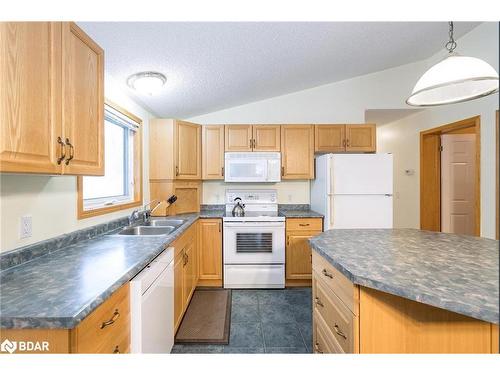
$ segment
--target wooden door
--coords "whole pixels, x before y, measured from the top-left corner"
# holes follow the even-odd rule
[[[73,23],[64,23],[62,34],[62,57],[63,68],[62,81],[63,125],[67,156],[64,166],[64,174],[99,175],[104,175],[104,51],[77,26]]]
[[[57,140],[62,134],[60,110],[61,56],[60,42],[61,34],[61,23],[39,22],[0,22],[0,29],[0,157],[0,172],[61,173],[61,166],[57,160],[62,154],[62,149]]]
[[[200,279],[198,285],[205,286],[213,286],[222,287],[222,223],[221,219],[203,219],[199,221],[200,229],[200,257],[199,261]]]
[[[281,134],[279,125],[253,125],[253,151],[264,151],[271,152],[275,151],[279,152],[281,147],[280,140],[280,136]]]
[[[202,127],[202,176],[203,180],[222,180],[224,177],[224,125],[207,125]]]
[[[476,176],[475,154],[476,134],[445,134],[441,136],[441,231],[449,233],[474,235],[475,231],[475,218],[474,201],[476,185],[475,174]]]
[[[312,255],[308,240],[313,236],[318,234],[318,232],[303,232],[299,233],[291,233],[287,234],[286,259],[286,279],[310,280],[312,276],[312,263],[311,259]]]
[[[183,303],[186,309],[188,305],[193,291],[195,287],[196,264],[194,244],[192,239],[190,239],[188,244],[185,248],[184,252],[185,256],[183,278],[184,278],[183,287]]]
[[[314,179],[314,127],[311,125],[283,125],[281,128],[281,142],[282,164],[282,179]]]
[[[176,179],[193,179],[197,180],[201,179],[201,127],[200,125],[177,120],[175,126],[175,159],[176,169],[175,171]]]
[[[315,152],[344,152],[346,148],[345,125],[315,125],[315,137],[314,135],[315,143]]]
[[[252,125],[225,125],[225,151],[252,151]]]
[[[175,260],[174,267],[174,326],[176,331],[182,319],[184,308],[184,299],[183,295],[184,287],[184,261],[183,252],[181,252]]]
[[[346,147],[346,151],[351,152],[376,152],[376,128],[375,124],[364,124],[354,125],[350,124],[345,126]]]

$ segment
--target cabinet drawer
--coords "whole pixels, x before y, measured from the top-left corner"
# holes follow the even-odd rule
[[[322,232],[322,218],[291,218],[286,220],[286,231],[315,231]]]
[[[319,278],[320,276],[315,272],[314,277],[313,300],[314,312],[322,317],[333,337],[341,347],[344,352],[349,353],[354,353],[354,315],[343,303]]]
[[[316,277],[324,282],[342,301],[349,309],[353,313],[357,314],[357,309],[354,304],[358,302],[355,296],[357,289],[352,282],[337,270],[328,262],[316,252],[313,250],[312,257],[313,270],[317,272]]]
[[[130,315],[129,284],[127,283],[117,291],[108,299],[77,326],[74,331],[73,344],[73,351],[77,353],[112,353],[116,352],[125,353],[129,352],[130,338]]]
[[[321,354],[344,353],[340,345],[336,342],[323,319],[317,312],[314,312],[313,321],[313,338],[314,336],[313,349],[314,353]]]

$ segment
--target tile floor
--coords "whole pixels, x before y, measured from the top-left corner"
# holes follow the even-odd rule
[[[312,353],[312,311],[311,288],[291,288],[282,290],[242,290],[234,289],[232,293],[231,320],[229,345],[177,344],[172,348],[172,353]]]

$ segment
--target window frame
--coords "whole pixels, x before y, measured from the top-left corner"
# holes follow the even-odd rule
[[[92,209],[85,209],[83,195],[83,176],[77,176],[77,216],[78,220],[106,214],[143,205],[142,156],[142,127],[143,123],[141,119],[115,103],[107,99],[106,98],[105,104],[121,114],[129,118],[138,124],[139,126],[134,136],[133,163],[134,195],[134,199],[125,203],[118,202],[115,204],[104,206]]]

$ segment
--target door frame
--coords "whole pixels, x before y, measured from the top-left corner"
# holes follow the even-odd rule
[[[470,128],[472,133],[476,135],[476,153],[475,157],[476,161],[475,176],[476,183],[474,201],[474,210],[475,222],[474,235],[480,236],[480,157],[481,153],[480,130],[480,116],[476,116],[420,132],[420,226],[421,230],[441,231],[441,135],[448,134],[460,133]]]

